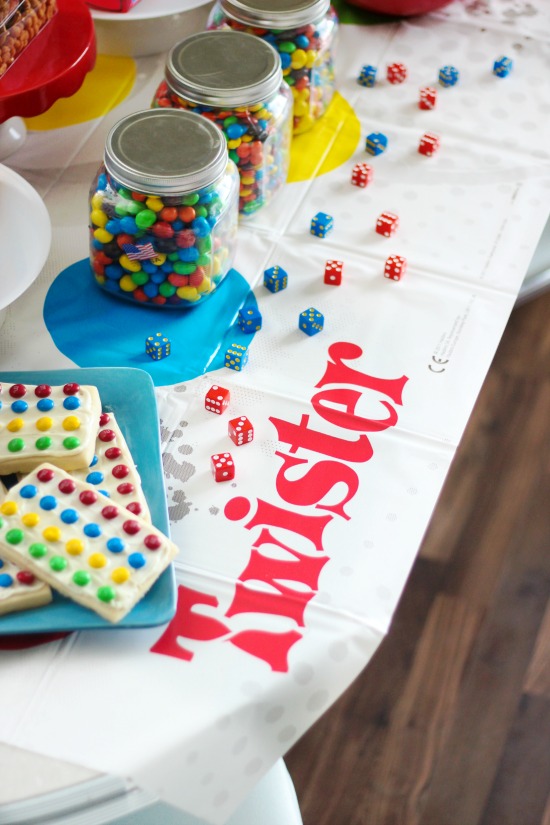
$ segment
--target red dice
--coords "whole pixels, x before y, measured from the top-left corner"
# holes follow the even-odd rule
[[[387,258],[384,270],[384,277],[397,281],[399,281],[405,272],[407,267],[407,262],[404,257],[397,255],[392,255]]]
[[[218,385],[212,385],[205,396],[205,410],[221,415],[228,406],[230,398],[230,391]]]
[[[387,80],[392,84],[397,84],[402,83],[406,79],[407,75],[407,70],[404,64],[400,63],[394,63],[387,66]]]
[[[425,87],[420,89],[419,108],[425,110],[429,110],[435,108],[437,97],[437,90],[432,87]]]
[[[326,263],[324,273],[324,283],[332,285],[340,285],[342,280],[343,262],[336,260],[328,260]]]
[[[233,479],[235,475],[235,469],[233,460],[230,453],[226,452],[221,454],[215,454],[211,456],[211,468],[216,482],[221,482]]]
[[[369,164],[363,163],[356,163],[352,169],[351,182],[352,184],[363,188],[367,186],[371,181],[373,176],[373,169]]]
[[[440,138],[436,135],[432,133],[425,133],[420,140],[418,152],[426,156],[431,156],[439,149],[440,143]]]
[[[389,212],[383,212],[378,218],[376,224],[376,232],[386,237],[389,237],[395,233],[398,227],[399,219],[397,215]]]
[[[233,419],[228,422],[228,434],[232,441],[238,446],[252,441],[254,436],[254,430],[252,424],[246,416],[240,416],[240,417]]]

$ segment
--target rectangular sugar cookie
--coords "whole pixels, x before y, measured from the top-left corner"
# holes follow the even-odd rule
[[[62,594],[91,609],[109,621],[116,622],[123,618],[148,590],[177,554],[179,549],[157,528],[112,502],[89,484],[75,479],[69,473],[47,463],[35,469],[10,490],[0,509],[0,556],[20,566],[25,567]]]
[[[47,461],[51,462],[67,470],[88,466],[93,457],[99,417],[101,413],[100,397],[96,387],[67,382],[64,386],[11,384],[0,385],[0,475],[12,473],[24,473]]]
[[[0,558],[0,616],[13,612],[42,606],[52,601],[52,593],[49,586],[37,579],[35,575],[28,570],[23,570],[10,562]],[[5,486],[0,480],[0,498],[5,498],[7,491]]]
[[[73,478],[89,483],[108,496],[113,503],[119,504],[134,514],[150,522],[151,518],[149,508],[141,486],[140,477],[123,434],[112,412],[105,412],[100,415],[94,455],[89,467],[72,471]]]

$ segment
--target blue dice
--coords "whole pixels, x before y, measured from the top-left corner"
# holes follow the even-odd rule
[[[365,87],[372,87],[375,85],[377,70],[377,68],[371,65],[364,65],[361,69],[358,78],[358,83]]]
[[[262,315],[256,307],[246,307],[238,311],[238,325],[241,331],[247,334],[251,334],[261,329],[262,325]]]
[[[248,361],[248,348],[243,345],[233,343],[226,351],[224,363],[225,367],[238,371],[242,370]]]
[[[512,59],[505,56],[501,56],[496,60],[494,61],[493,68],[493,74],[499,77],[505,77],[509,75],[512,69],[513,65]]]
[[[312,336],[320,332],[324,326],[324,317],[322,313],[313,307],[311,307],[301,312],[299,318],[299,328],[309,336]]]
[[[170,355],[171,347],[171,343],[169,339],[160,332],[158,332],[153,335],[147,337],[145,344],[145,352],[154,360],[158,361]]]
[[[333,228],[333,217],[325,213],[319,212],[311,219],[310,233],[318,237],[324,238]]]
[[[387,136],[382,133],[374,132],[367,136],[365,144],[365,148],[368,153],[375,156],[381,154],[386,150],[388,142]]]
[[[282,267],[276,265],[264,271],[264,285],[273,293],[277,292],[286,288],[288,284],[288,276],[286,272]]]
[[[438,79],[441,86],[447,87],[454,86],[458,82],[459,76],[459,72],[454,66],[448,65],[441,68],[439,72]]]

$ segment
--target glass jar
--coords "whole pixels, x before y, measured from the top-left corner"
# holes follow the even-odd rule
[[[254,34],[274,46],[281,56],[283,75],[292,92],[294,101],[293,116],[293,132],[297,134],[307,131],[325,112],[334,94],[334,56],[338,27],[337,14],[330,4],[330,0],[216,0],[207,24],[209,29],[229,28]]]
[[[96,282],[111,294],[141,304],[171,308],[184,308],[202,303],[224,279],[234,259],[238,218],[238,171],[229,157],[226,142],[216,126],[192,112],[150,109],[131,114],[118,122],[111,130],[106,141],[103,161],[92,183],[89,196],[90,262]]]
[[[230,157],[238,167],[240,178],[239,212],[249,216],[270,201],[286,182],[290,158],[290,143],[292,131],[292,95],[283,80],[281,60],[277,52],[267,43],[249,34],[231,31],[206,31],[192,35],[174,46],[168,56],[165,69],[165,79],[157,89],[152,102],[153,107],[191,109],[216,124],[226,136]]]

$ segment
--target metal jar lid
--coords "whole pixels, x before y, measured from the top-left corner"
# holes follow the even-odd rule
[[[318,20],[326,14],[330,7],[330,0],[220,0],[222,11],[230,17],[239,22],[249,25],[278,30],[290,29],[305,26]]]
[[[200,115],[183,110],[171,109],[150,109],[132,113],[118,122],[108,134],[105,146],[104,159],[106,169],[116,181],[132,189],[145,193],[164,195],[175,195],[199,189],[214,182],[224,173],[228,162],[228,152],[225,137],[218,127]]]
[[[165,70],[166,81],[173,92],[182,98],[196,103],[219,107],[249,106],[269,99],[278,91],[283,81],[281,61],[279,54],[270,44],[253,35],[231,30],[216,30],[196,33],[177,43],[169,53]]]

